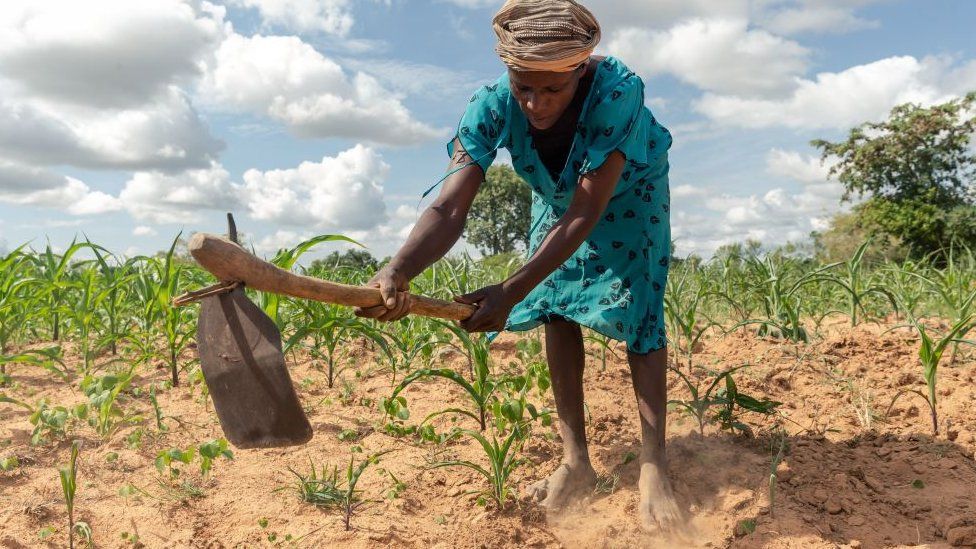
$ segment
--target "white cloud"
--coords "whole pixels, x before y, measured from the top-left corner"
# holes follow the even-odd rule
[[[350,0],[229,0],[227,4],[256,9],[259,12],[265,25],[269,27],[280,27],[297,32],[318,31],[345,37],[354,23]]]
[[[364,72],[374,77],[387,88],[409,95],[423,95],[428,98],[453,98],[459,95],[467,95],[484,80],[470,71],[456,71],[442,66],[423,63],[413,63],[400,59],[351,58],[343,60],[343,66]]]
[[[332,157],[324,157],[321,162],[304,162],[296,168],[270,171],[249,170],[244,174],[243,196],[247,207],[254,218],[279,224],[335,231],[370,231],[387,220],[382,184],[389,167],[375,151],[362,145],[357,145]]]
[[[214,109],[252,112],[268,116],[287,125],[292,132],[302,137],[340,137],[393,145],[414,144],[438,137],[443,133],[415,120],[397,95],[384,88],[375,78],[361,72],[348,77],[339,65],[296,37],[272,36],[245,37],[234,34],[224,42],[216,55],[216,63],[207,74],[199,88],[202,98]]]
[[[811,32],[822,33],[841,33],[870,28],[879,27],[879,22],[861,18],[854,14],[857,9],[880,0],[802,0],[798,2],[772,2],[771,6],[759,13],[757,17],[759,24],[776,33],[788,35]]]
[[[726,125],[753,128],[761,128],[781,126],[808,129],[843,129],[871,120],[885,119],[893,106],[908,102],[931,104],[944,101],[976,85],[976,67],[973,63],[954,69],[947,58],[926,57],[920,60],[910,56],[886,58],[869,64],[855,66],[837,73],[819,73],[814,80],[801,79],[797,88],[789,97],[782,99],[771,99],[707,93],[695,103],[695,109],[716,121]]]
[[[205,169],[190,170],[177,174],[167,174],[159,172],[137,172],[126,184],[119,197],[124,207],[135,219],[155,224],[172,223],[191,223],[199,220],[201,212],[208,210],[230,211],[241,206],[240,187],[230,182],[229,173],[217,163]]]
[[[584,3],[599,21],[604,30],[612,30],[625,27],[641,27],[651,29],[663,29],[688,18],[703,17],[720,19],[727,18],[743,19],[748,17],[750,11],[749,2],[744,0],[592,0]]]
[[[95,169],[155,169],[171,171],[208,165],[223,147],[224,143],[213,138],[189,101],[178,89],[172,87],[169,93],[155,102],[138,108],[119,110],[107,110],[52,104],[27,100],[17,103],[0,102],[0,155],[37,165],[53,165],[66,164]]]
[[[779,245],[804,239],[834,213],[839,210],[837,198],[832,199],[810,192],[791,193],[782,188],[774,188],[763,193],[746,196],[719,195],[705,200],[705,208],[719,215],[719,219],[693,226],[686,232],[689,238],[710,243],[709,253],[719,245],[753,239],[768,245]]]
[[[156,230],[149,226],[140,225],[135,227],[131,233],[135,236],[154,236],[158,234]]]
[[[778,37],[763,30],[750,30],[745,19],[695,19],[678,24],[666,31],[655,31],[644,28],[624,28],[611,35],[606,47],[611,54],[626,60],[632,69],[647,76],[663,73],[672,74],[683,81],[708,91],[738,95],[777,95],[790,92],[796,86],[796,78],[805,72],[808,51],[797,43]]]
[[[773,176],[800,183],[801,187],[796,191],[790,191],[782,187],[748,195],[735,195],[715,193],[705,189],[682,185],[672,189],[672,196],[696,199],[673,204],[675,209],[672,215],[673,234],[682,253],[692,252],[709,255],[722,245],[754,239],[770,246],[805,240],[812,231],[824,230],[832,216],[848,207],[839,203],[844,189],[838,181],[828,178],[828,166],[822,166],[817,158],[794,151],[771,149],[766,158],[766,171]]]
[[[97,107],[126,108],[136,107],[158,95],[167,93],[170,84],[189,82],[201,72],[200,62],[221,40],[225,30],[221,9],[200,9],[183,0],[89,0],[84,2],[45,0],[5,0],[0,15],[0,76],[15,82],[23,94],[56,101]]]
[[[775,176],[794,179],[803,183],[813,184],[826,183],[829,179],[829,172],[832,162],[822,163],[820,158],[804,155],[796,151],[786,151],[774,148],[769,151],[766,160],[768,173]]]
[[[77,179],[56,174],[42,169],[20,165],[0,160],[0,201],[12,204],[39,206],[64,210],[74,215],[93,215],[118,210],[121,206],[117,199],[103,192],[92,190],[88,185]]]
[[[648,29],[665,29],[676,23],[692,18],[739,19],[749,19],[751,23],[761,26],[780,34],[808,32],[844,32],[877,26],[876,22],[860,18],[855,13],[859,8],[885,0],[589,0],[584,3],[600,22],[606,32],[625,27],[642,27]],[[498,8],[503,4],[502,0],[437,0],[468,9]]]
[[[471,9],[478,9],[488,7],[499,7],[503,4],[502,0],[437,0],[441,3],[449,3],[461,7]]]
[[[670,191],[672,198],[687,198],[707,195],[707,191],[703,188],[685,184],[684,184],[671,187]]]
[[[773,239],[775,244],[806,236],[811,219],[827,215],[833,210],[837,208],[838,200],[831,200],[821,194],[806,192],[792,194],[781,188],[774,188],[760,195],[756,194],[746,197],[722,196],[706,199],[706,208],[721,213],[726,226],[724,230],[745,231],[750,232],[763,231],[767,236],[760,240]]]
[[[277,231],[260,239],[253,243],[255,251],[260,255],[269,256],[284,248],[291,248],[304,241],[312,238],[313,234],[310,232],[300,232],[285,230],[277,230]]]
[[[160,0],[133,2],[121,0],[95,0],[88,2],[9,0],[0,13],[0,156],[35,165],[72,165],[92,169],[155,169],[176,171],[190,167],[205,167],[224,146],[213,137],[182,90],[200,74],[204,61],[229,28],[223,21],[222,9],[194,1]]]

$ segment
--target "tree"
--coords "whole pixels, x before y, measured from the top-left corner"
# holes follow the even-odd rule
[[[762,242],[749,238],[744,244],[740,242],[736,242],[719,246],[713,253],[713,258],[720,262],[728,260],[739,261],[751,256],[759,256],[762,251]]]
[[[864,257],[869,263],[873,263],[886,260],[901,261],[907,257],[907,251],[899,239],[887,234],[872,234],[864,225],[861,218],[854,212],[836,214],[830,221],[829,227],[825,230],[812,233],[813,245],[815,257],[822,263],[830,263],[838,261],[845,261],[852,257],[859,246],[868,239],[872,239],[872,243],[866,251]]]
[[[922,256],[949,248],[953,243],[976,246],[976,230],[971,222],[976,219],[976,154],[970,144],[976,125],[976,91],[965,97],[927,108],[912,104],[895,106],[886,122],[866,123],[850,130],[847,140],[835,143],[824,140],[814,140],[811,144],[821,150],[823,160],[838,159],[830,171],[845,187],[844,202],[863,197],[867,199],[853,208],[858,227],[866,229],[869,234],[880,233],[901,242],[913,255]]]
[[[527,246],[531,217],[531,192],[527,184],[508,165],[491,166],[470,210],[465,231],[466,240],[474,245],[485,255],[514,252],[519,246],[523,247]]]
[[[312,271],[317,271],[321,269],[328,270],[340,268],[347,268],[369,272],[374,272],[378,267],[379,263],[368,251],[360,249],[352,248],[342,252],[335,251],[323,258],[314,260],[311,264],[309,270]]]

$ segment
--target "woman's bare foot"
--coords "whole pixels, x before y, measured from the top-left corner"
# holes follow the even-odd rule
[[[640,503],[638,512],[642,527],[646,530],[653,530],[657,528],[664,532],[673,532],[676,527],[682,521],[682,515],[675,499],[667,474],[666,468],[653,461],[645,461],[641,466],[639,482]]]
[[[596,482],[597,476],[591,465],[587,464],[578,466],[572,466],[563,462],[548,478],[539,481],[529,486],[527,490],[529,496],[540,502],[543,507],[552,510],[558,509],[583,494],[592,490]]]

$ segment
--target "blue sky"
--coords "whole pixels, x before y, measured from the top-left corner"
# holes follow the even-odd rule
[[[472,91],[502,73],[489,20],[501,2],[490,0],[233,0],[212,3],[198,0],[95,0],[88,2],[5,0],[0,7],[0,251],[28,241],[41,248],[48,237],[57,248],[84,234],[114,251],[131,255],[162,250],[179,231],[222,231],[224,210],[234,211],[241,229],[262,254],[321,233],[342,233],[361,240],[379,257],[394,252],[415,220],[421,192],[442,176],[447,160],[445,146]],[[591,0],[585,3],[603,24],[603,38],[597,53],[615,55],[645,79],[648,106],[674,134],[671,181],[678,252],[708,254],[721,244],[755,237],[771,245],[804,238],[840,209],[840,189],[807,143],[814,138],[839,139],[858,122],[882,118],[894,104],[909,101],[931,105],[976,88],[976,43],[971,38],[976,3],[964,0]]]

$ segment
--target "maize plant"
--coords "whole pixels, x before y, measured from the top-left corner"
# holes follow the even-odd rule
[[[510,483],[510,478],[514,472],[525,460],[517,456],[529,437],[529,429],[527,425],[516,425],[503,439],[499,439],[497,435],[493,433],[490,440],[481,433],[464,429],[461,433],[477,441],[482,449],[488,462],[486,467],[472,461],[457,459],[440,461],[433,464],[429,468],[456,467],[462,467],[474,471],[485,478],[489,484],[488,490],[484,490],[479,498],[479,503],[484,504],[486,495],[496,504],[499,510],[504,510],[507,502],[512,496],[513,488]]]
[[[860,320],[859,313],[867,315],[864,304],[868,297],[875,295],[886,298],[894,310],[898,309],[897,302],[893,294],[881,285],[871,283],[864,265],[864,254],[872,241],[868,240],[861,244],[856,250],[851,258],[846,262],[835,264],[843,267],[843,276],[824,274],[824,280],[837,284],[845,291],[847,298],[847,314],[850,318],[852,327],[857,326]]]
[[[915,393],[925,399],[929,407],[933,431],[933,435],[937,436],[939,431],[936,388],[938,369],[945,350],[950,344],[961,343],[976,345],[976,341],[963,339],[968,333],[976,328],[976,315],[972,314],[955,322],[943,336],[937,338],[930,334],[928,328],[918,319],[911,317],[910,324],[919,335],[920,341],[918,354],[927,388],[927,395],[913,389],[899,391],[893,398],[888,408],[889,414],[897,399],[904,394]]]
[[[382,332],[358,318],[343,315],[345,310],[335,305],[309,301],[300,301],[295,304],[301,312],[297,317],[298,322],[295,331],[284,344],[283,349],[286,353],[299,346],[306,348],[318,369],[321,362],[325,362],[328,388],[332,388],[340,373],[345,369],[337,366],[338,351],[344,347],[355,337],[363,337],[385,349],[387,344]]]

